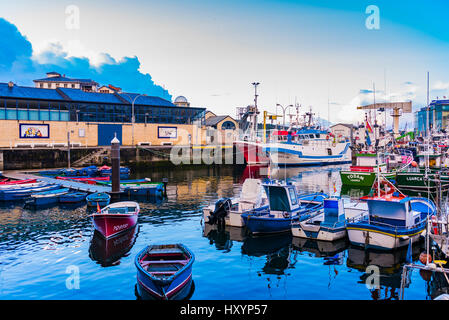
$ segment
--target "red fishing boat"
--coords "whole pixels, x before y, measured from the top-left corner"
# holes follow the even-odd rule
[[[0,184],[3,185],[7,185],[24,184],[35,183],[38,181],[35,179],[30,179],[20,180],[16,180],[8,181],[8,179],[5,180],[7,181],[0,181]]]
[[[76,177],[67,177],[59,176],[55,178],[61,180],[70,180],[82,182],[93,185],[97,184],[97,181],[109,181],[110,179],[110,177],[86,177],[82,178]]]
[[[100,206],[97,206],[97,212],[90,215],[92,217],[94,228],[100,232],[105,238],[110,238],[120,233],[133,227],[137,224],[138,216],[140,208],[138,203],[130,201],[124,201],[111,204],[100,210]]]

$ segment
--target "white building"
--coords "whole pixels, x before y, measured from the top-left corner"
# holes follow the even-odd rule
[[[98,83],[90,79],[77,79],[69,78],[56,72],[48,72],[46,78],[33,80],[35,84],[36,88],[44,88],[48,89],[65,88],[80,89],[84,91],[91,92],[97,92]]]

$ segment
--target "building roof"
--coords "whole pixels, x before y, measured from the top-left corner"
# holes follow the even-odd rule
[[[59,77],[49,77],[40,79],[32,80],[35,82],[65,82],[74,83],[72,82],[81,83],[95,83],[96,85],[96,82],[91,79],[79,79],[69,78],[61,76],[57,76]]]
[[[349,128],[353,128],[355,126],[352,124],[338,123],[336,124],[331,126],[330,128],[332,128],[339,125],[345,126]]]
[[[177,103],[188,103],[188,99],[187,101],[186,97],[182,96],[179,96],[175,98],[174,102]]]
[[[68,88],[48,89],[19,86],[15,85],[11,88],[8,87],[8,83],[0,83],[0,97],[6,98],[27,99],[40,100],[67,101],[102,103],[121,104],[126,104],[126,101],[132,102],[131,98],[133,99],[139,95],[135,93],[109,93],[87,92],[77,89]],[[135,105],[143,105],[169,107],[177,107],[169,101],[159,97],[142,95],[135,100]]]
[[[222,121],[229,116],[214,116],[207,118],[205,121],[205,125],[208,126],[214,126],[218,124],[218,123]]]

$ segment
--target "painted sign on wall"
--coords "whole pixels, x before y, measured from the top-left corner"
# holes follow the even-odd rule
[[[49,125],[47,124],[19,124],[19,136],[21,139],[40,138],[48,138],[50,137],[49,132]]]
[[[158,138],[177,138],[177,127],[164,127],[158,126]]]

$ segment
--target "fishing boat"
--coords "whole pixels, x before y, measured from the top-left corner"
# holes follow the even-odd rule
[[[108,166],[103,166],[99,168],[98,167],[98,171],[99,175],[103,177],[112,175],[112,168]],[[120,167],[120,179],[127,179],[129,178],[130,170],[129,168],[125,167]]]
[[[325,198],[323,208],[309,218],[303,221],[299,221],[292,224],[292,233],[294,237],[298,237],[326,241],[334,241],[345,238],[347,236],[346,225],[349,222],[354,222],[359,220],[368,213],[368,208],[365,202],[348,203],[344,203],[343,199],[338,197]]]
[[[160,182],[153,182],[149,178],[130,180],[120,180],[120,188],[123,193],[129,196],[159,196],[163,194],[164,188],[164,184]],[[97,184],[111,186],[113,182],[109,181],[97,181]]]
[[[1,190],[0,193],[0,200],[5,201],[12,201],[23,200],[30,197],[32,194],[45,191],[55,190],[60,188],[60,186],[52,184],[43,183],[39,183],[29,187],[17,187],[17,188]]]
[[[182,300],[189,294],[192,284],[192,271],[193,263],[195,258],[193,253],[185,246],[181,244],[167,244],[165,245],[149,245],[137,254],[135,261],[137,272],[138,291],[140,296],[148,296],[155,299],[168,300]]]
[[[62,203],[70,204],[71,203],[78,203],[84,201],[85,201],[87,194],[86,192],[72,192],[64,194],[63,194],[59,196],[59,202]]]
[[[433,215],[437,212],[435,205],[432,201],[425,198],[415,198],[409,197],[397,191],[385,194],[378,191],[375,195],[365,196],[360,199],[366,201],[368,206],[368,214],[359,221],[347,223],[347,231],[349,239],[352,244],[368,248],[390,250],[408,245],[410,241],[414,242],[418,241],[421,235],[425,230],[428,217]]]
[[[210,205],[204,208],[203,209],[203,218],[206,223],[211,224],[217,224],[223,218],[226,225],[238,227],[243,227],[244,223],[241,216],[243,212],[251,210],[263,210],[268,208],[268,199],[264,189],[260,180],[256,179],[247,178],[242,185],[242,189],[238,198],[223,198],[218,200],[214,205]]]
[[[319,165],[342,164],[351,162],[351,154],[350,143],[348,139],[344,138],[338,140],[328,131],[317,128],[303,128],[299,130],[276,131],[272,134],[277,138],[277,142],[268,143],[263,148],[269,155],[271,163],[281,166],[306,166]]]
[[[69,190],[68,188],[57,188],[59,189],[50,190],[31,194],[30,198],[28,199],[27,204],[31,204],[37,206],[49,205],[50,204],[58,203],[60,195],[61,196],[66,194],[70,191]]]
[[[272,183],[264,184],[265,191],[268,197],[269,207],[263,210],[253,210],[245,212],[241,216],[246,227],[254,234],[258,234],[282,232],[290,231],[292,223],[298,221],[308,218],[313,213],[320,209],[323,204],[323,200],[329,196],[323,193],[316,193],[298,196],[296,187],[290,183],[281,183],[274,181]]]
[[[105,181],[103,182],[110,181],[110,177],[65,177],[59,176],[55,179],[64,180],[77,181],[82,182],[93,185],[97,184],[100,181]]]
[[[377,171],[379,171],[388,179],[394,179],[396,175],[396,172],[388,172],[387,163],[385,156],[379,155],[374,151],[361,151],[355,154],[355,163],[351,166],[349,170],[341,170],[340,173],[342,184],[347,186],[368,187],[372,186],[376,178]]]
[[[96,207],[97,205],[102,206],[107,206],[110,202],[111,196],[105,193],[94,193],[89,195],[85,198],[87,202],[87,205],[91,207]]]
[[[0,181],[0,185],[12,185],[25,184],[36,183],[37,181],[36,179],[32,179],[16,180],[3,179]]]
[[[97,230],[106,238],[110,238],[120,233],[133,227],[137,224],[138,216],[140,208],[138,203],[130,201],[125,201],[121,202],[113,203],[98,211],[90,215],[92,219],[94,227]]]

